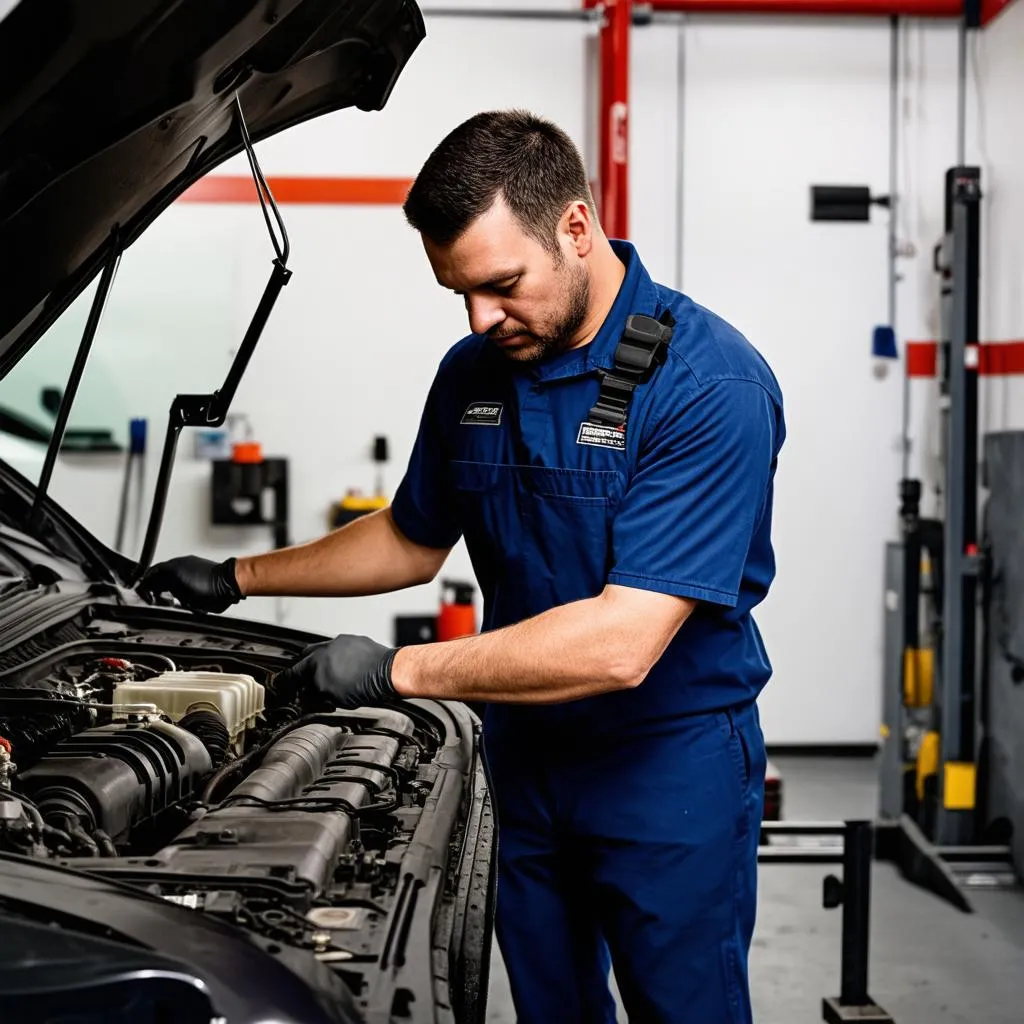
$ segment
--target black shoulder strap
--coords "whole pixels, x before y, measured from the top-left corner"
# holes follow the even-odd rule
[[[625,329],[614,354],[614,366],[612,370],[604,371],[596,404],[591,408],[588,419],[593,424],[615,427],[624,426],[633,392],[638,385],[646,381],[663,360],[676,322],[667,308],[659,319],[642,314],[632,314],[627,319]]]

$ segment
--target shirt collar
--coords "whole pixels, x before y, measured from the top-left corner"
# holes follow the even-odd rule
[[[596,336],[586,345],[560,354],[531,367],[528,372],[534,379],[547,381],[585,374],[596,369],[611,369],[614,364],[614,353],[625,326],[626,317],[634,313],[641,313],[656,317],[660,311],[657,290],[631,242],[612,239],[610,245],[625,267],[625,275],[615,300]]]

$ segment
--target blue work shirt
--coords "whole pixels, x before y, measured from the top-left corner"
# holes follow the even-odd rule
[[[785,431],[780,387],[765,360],[736,329],[683,294],[652,282],[632,244],[611,242],[627,271],[615,302],[593,342],[534,364],[515,363],[482,334],[464,337],[443,358],[429,392],[408,469],[392,503],[395,523],[412,542],[444,549],[464,537],[484,600],[484,631],[512,624],[560,605],[598,595],[608,583],[692,598],[699,604],[639,687],[553,705],[490,704],[484,720],[490,733],[526,729],[531,740],[570,734],[585,742],[621,730],[661,729],[681,716],[751,702],[769,680],[771,666],[751,611],[765,597],[776,570],[771,538],[773,482]],[[622,445],[580,429],[598,396],[601,369],[610,369],[628,315],[638,312],[659,318],[667,307],[676,321],[665,362],[634,393]]]

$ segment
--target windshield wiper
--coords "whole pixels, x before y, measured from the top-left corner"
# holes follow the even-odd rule
[[[246,125],[240,102],[236,92],[236,104],[241,135],[265,220],[276,253],[270,278],[221,388],[206,395],[177,395],[172,403],[147,531],[139,563],[136,584],[150,567],[160,533],[179,436],[183,427],[214,427],[224,423],[235,393],[279,295],[293,273],[285,267],[291,250],[285,225],[256,158]],[[282,236],[280,243],[271,224],[268,203],[273,212]]]

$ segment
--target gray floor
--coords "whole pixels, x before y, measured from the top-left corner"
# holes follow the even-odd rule
[[[873,872],[870,995],[901,1024],[1022,1024],[1024,1020],[1024,892],[971,892],[977,913],[967,915],[903,881],[892,866],[877,863]],[[761,867],[758,921],[751,956],[752,991],[756,1024],[811,1024],[821,1020],[821,998],[839,994],[840,912],[821,908],[821,880],[832,868],[772,865]],[[876,802],[876,767],[871,760],[776,758],[784,779],[784,817],[790,821],[874,817]],[[515,1016],[502,959],[495,948],[487,1020],[493,1024],[513,1024]]]

